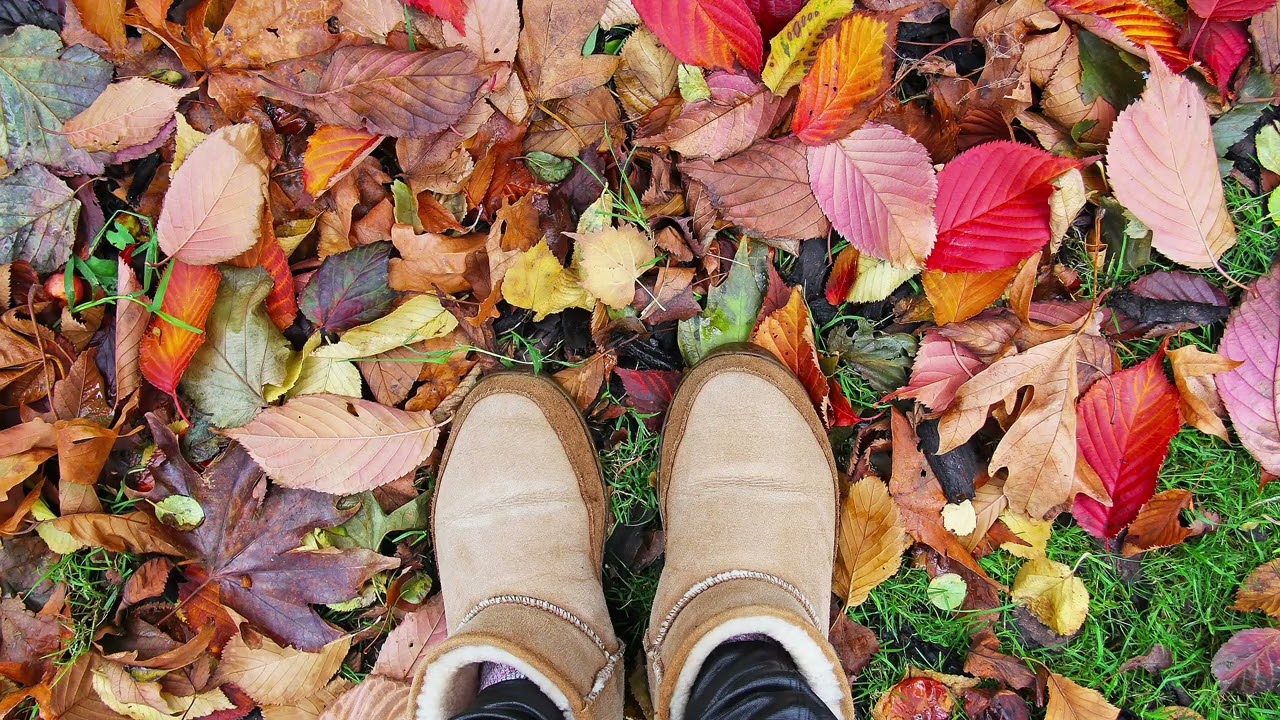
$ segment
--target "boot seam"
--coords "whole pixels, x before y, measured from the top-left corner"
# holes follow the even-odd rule
[[[663,670],[660,651],[662,644],[680,612],[699,595],[712,588],[729,581],[741,579],[751,579],[764,581],[783,589],[801,605],[813,626],[820,627],[820,623],[814,606],[796,586],[777,576],[759,571],[741,570],[731,570],[714,575],[695,584],[676,602],[664,617],[651,641],[644,641],[645,651],[655,675],[655,680],[661,681]]]
[[[546,612],[569,623],[586,636],[602,652],[604,664],[594,677],[592,687],[584,699],[584,703],[591,703],[601,694],[616,670],[617,663],[624,655],[624,644],[619,642],[616,652],[610,652],[604,640],[587,623],[570,611],[555,604],[538,598],[522,595],[504,595],[487,598],[473,607],[459,622],[456,629],[460,630],[483,610],[497,605],[512,604],[521,605]]]

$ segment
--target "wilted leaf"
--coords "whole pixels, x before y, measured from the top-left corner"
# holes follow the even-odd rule
[[[1124,556],[1132,556],[1152,549],[1174,546],[1199,533],[1194,529],[1183,526],[1182,513],[1193,510],[1193,500],[1191,492],[1183,489],[1172,489],[1157,494],[1144,505],[1130,525],[1124,541],[1123,552]]]
[[[799,249],[796,240],[825,236],[830,227],[811,189],[804,145],[793,139],[780,141],[761,140],[745,150],[719,162],[700,159],[681,162],[680,171],[704,185],[714,206],[726,219],[739,225],[766,241],[793,253]]]
[[[889,39],[896,36],[896,23],[859,12],[847,16],[819,47],[811,70],[802,80],[791,128],[804,144],[815,146],[839,140],[861,124],[870,116],[870,105],[887,86],[893,57],[893,41]]]
[[[271,321],[262,303],[274,285],[269,275],[260,268],[250,269],[224,267],[216,301],[209,317],[204,343],[196,353],[183,378],[182,388],[200,409],[211,416],[211,422],[218,427],[238,426],[246,422],[268,403],[263,394],[265,385],[283,382],[290,349],[287,341]]]
[[[584,56],[583,49],[586,39],[596,26],[605,10],[606,0],[531,0],[522,3],[523,25],[520,36],[517,57],[527,76],[529,89],[537,100],[550,100],[566,97],[601,86],[609,80],[617,66],[618,58],[606,55]]]
[[[872,716],[874,720],[915,720],[919,718],[927,718],[931,720],[949,720],[954,704],[954,699],[946,685],[936,679],[925,677],[908,677],[887,690],[880,698],[873,709]]]
[[[686,159],[705,157],[714,160],[722,160],[748,148],[757,140],[766,136],[785,109],[785,105],[769,93],[765,87],[745,76],[723,72],[711,73],[706,81],[710,97],[685,104],[678,115],[656,134],[637,136],[636,143],[647,146],[666,147],[681,154]]]
[[[1055,156],[1027,144],[998,141],[983,144],[960,155],[947,164],[938,176],[939,187],[936,212],[938,239],[927,265],[930,269],[951,272],[985,272],[1013,266],[1043,248],[1051,238],[1049,198],[1054,189],[1050,181],[1082,163],[1077,160]]]
[[[810,0],[771,38],[769,56],[762,73],[762,80],[775,94],[784,95],[792,88],[799,84],[812,67],[816,59],[819,47],[832,28],[854,9],[852,0]]]
[[[173,118],[179,100],[194,91],[194,88],[176,88],[144,78],[131,78],[109,86],[87,109],[65,123],[63,129],[72,146],[92,152],[103,151],[113,152],[143,144],[155,138]]]
[[[1280,560],[1273,560],[1258,567],[1252,571],[1236,594],[1232,609],[1242,612],[1262,611],[1274,618],[1280,618]]]
[[[842,508],[833,584],[833,591],[843,599],[848,607],[856,606],[865,601],[873,588],[896,573],[900,567],[903,549],[909,544],[898,509],[883,482],[874,476],[868,476],[855,483],[850,489]]]
[[[1214,375],[1236,369],[1242,362],[1229,359],[1218,354],[1204,352],[1191,344],[1168,352],[1175,383],[1179,393],[1181,414],[1188,423],[1206,433],[1229,441],[1226,428],[1221,419],[1225,409],[1213,379]]]
[[[304,536],[316,528],[338,526],[351,513],[337,510],[332,497],[308,491],[266,486],[266,477],[242,446],[234,444],[202,474],[195,472],[183,458],[175,436],[153,414],[147,418],[153,435],[166,460],[153,470],[157,487],[147,497],[156,502],[174,494],[194,497],[205,510],[205,521],[193,531],[166,530],[175,544],[196,563],[184,566],[188,585],[214,587],[218,601],[237,611],[275,641],[312,653],[343,636],[312,610],[311,604],[343,602],[357,596],[361,585],[376,572],[397,566],[397,561],[361,549],[334,549],[310,552],[297,550]]]
[[[157,388],[171,395],[175,394],[178,384],[196,352],[206,340],[206,336],[169,323],[159,316],[153,316],[141,344],[140,364],[143,376]],[[216,267],[191,265],[173,259],[172,272],[160,310],[202,331],[205,327],[208,316],[214,305],[221,276]]]
[[[84,151],[73,148],[62,133],[63,123],[86,109],[108,84],[113,76],[113,67],[90,50],[80,45],[65,48],[57,33],[30,26],[21,26],[11,35],[0,37],[0,97],[5,109],[0,122],[0,150],[9,168],[14,169],[37,163],[62,171],[95,174],[103,167]]]
[[[1049,671],[1047,684],[1049,699],[1046,711],[1046,720],[1117,720],[1121,711],[1108,703],[1101,694],[1091,689],[1082,687],[1064,676]]]
[[[679,322],[677,334],[680,350],[687,364],[691,366],[719,346],[748,341],[760,308],[766,283],[766,268],[769,261],[767,250],[744,239],[739,245],[732,265],[724,282],[709,291],[705,309],[699,316]]]
[[[758,73],[763,64],[763,40],[760,27],[745,0],[631,0],[644,23],[681,62],[702,67],[732,70],[736,59],[746,68]]]
[[[838,327],[828,336],[828,347],[832,353],[838,354],[841,362],[850,366],[878,392],[887,393],[906,384],[909,370],[918,345],[913,336],[903,333],[876,333],[866,319],[858,318],[857,328],[851,335],[847,326]]]
[[[922,267],[938,236],[933,216],[933,206],[937,193],[937,180],[927,150],[915,140],[890,126],[870,122],[839,141],[808,150],[809,177],[817,201],[836,230],[862,252],[906,268]]]
[[[39,273],[51,273],[62,267],[68,261],[75,239],[76,225],[82,205],[67,184],[39,165],[30,165],[0,180],[0,261],[27,260]]]
[[[1025,606],[1043,623],[1059,635],[1068,636],[1075,634],[1086,620],[1089,610],[1089,593],[1083,582],[1076,576],[1071,568],[1061,563],[1044,558],[1028,560],[1017,573],[1011,592],[1012,600]]]
[[[760,321],[752,341],[769,351],[800,380],[819,415],[826,423],[829,419],[829,383],[819,364],[810,316],[801,288],[794,288],[786,305],[776,310]]]
[[[1231,315],[1218,350],[1221,356],[1244,363],[1234,369],[1214,375],[1216,385],[1242,443],[1268,472],[1280,474],[1280,393],[1275,392],[1280,382],[1280,263],[1267,275],[1259,278],[1243,296],[1241,303]]]
[[[372,492],[366,492],[359,495],[360,506],[356,514],[328,535],[330,543],[336,547],[362,547],[376,552],[387,534],[409,530],[426,529],[429,524],[431,493],[425,493],[386,514]]]
[[[576,241],[574,263],[581,276],[581,284],[588,292],[613,309],[629,306],[635,296],[635,281],[656,258],[654,244],[647,234],[631,226],[609,228],[593,233],[565,233]]]
[[[322,125],[316,129],[308,139],[307,148],[303,155],[303,182],[306,192],[314,198],[319,197],[378,147],[384,136],[337,125]]]
[[[1021,690],[1034,686],[1037,676],[1028,667],[1026,662],[1001,652],[1001,643],[993,631],[987,629],[975,632],[964,666],[965,672],[978,677],[996,680],[1012,688]]]
[[[1213,672],[1223,691],[1247,695],[1272,691],[1280,685],[1280,628],[1258,628],[1239,631],[1223,645],[1214,656],[1212,663]]]
[[[1152,247],[1176,262],[1194,268],[1214,267],[1221,255],[1236,243],[1236,232],[1226,207],[1205,103],[1192,81],[1174,74],[1158,57],[1150,57],[1151,74],[1142,98],[1124,110],[1116,120],[1108,147],[1107,167],[1117,200],[1153,231]]]
[[[359,246],[348,251],[328,256],[299,296],[299,309],[319,327],[331,332],[340,333],[383,316],[399,294],[390,288],[388,279],[391,244],[383,242]]]
[[[366,400],[319,394],[297,397],[278,407],[267,408],[244,426],[226,431],[227,435],[239,442],[279,485],[342,495],[358,493],[390,482],[417,468],[434,448],[438,428],[429,413],[412,413],[382,406]]]
[[[574,272],[564,267],[552,253],[546,241],[542,239],[531,249],[524,252],[510,265],[505,274],[502,288],[504,298],[513,306],[535,310],[535,320],[540,320],[548,315],[560,312],[570,307],[594,308],[594,299],[583,286]]]
[[[1086,531],[1101,539],[1113,538],[1138,515],[1140,508],[1154,495],[1158,472],[1168,452],[1170,442],[1182,425],[1176,390],[1163,373],[1163,352],[1157,352],[1145,361],[1094,384],[1080,399],[1076,407],[1079,419],[1078,444],[1081,460],[1087,463],[1098,476],[1111,499],[1109,507],[1087,496],[1077,496],[1072,513],[1076,520]]]
[[[222,652],[214,682],[232,682],[261,705],[279,705],[290,704],[318,692],[338,670],[351,644],[351,636],[343,636],[327,644],[316,652],[304,652],[277,644],[266,638],[251,646],[245,642],[241,635],[237,634],[231,638]]]
[[[196,265],[209,265],[230,260],[253,246],[259,237],[267,181],[266,170],[258,159],[237,146],[233,134],[245,131],[242,126],[230,126],[217,130],[197,146],[173,176],[156,228],[160,246],[167,254],[185,263]],[[257,130],[251,127],[249,132],[256,134]]]
[[[122,514],[112,514],[100,512],[92,512],[64,515],[49,521],[50,525],[68,535],[70,539],[80,547],[102,548],[112,552],[124,552],[136,554],[158,553],[180,555],[181,543],[172,543],[165,537],[165,527],[144,511],[136,510]]]

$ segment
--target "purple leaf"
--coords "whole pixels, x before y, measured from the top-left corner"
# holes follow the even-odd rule
[[[1220,684],[1223,691],[1249,695],[1273,690],[1280,686],[1280,628],[1255,628],[1239,632],[1226,642],[1213,658],[1212,669]]]
[[[303,313],[319,327],[332,332],[340,332],[381,317],[398,295],[388,284],[390,242],[377,242],[327,257],[300,295],[299,306]]]

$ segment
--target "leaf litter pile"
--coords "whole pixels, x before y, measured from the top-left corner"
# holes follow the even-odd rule
[[[829,429],[845,474],[831,633],[862,710],[875,718],[1276,718],[1280,681],[1280,542],[1273,477],[1280,473],[1280,193],[1280,129],[1272,103],[1280,64],[1280,8],[1267,0],[864,0],[303,0],[0,0],[0,569],[0,715],[17,718],[268,718],[389,718],[407,712],[411,671],[445,631],[427,529],[431,487],[451,415],[482,374],[505,368],[552,373],[589,418],[612,491],[606,587],[619,629],[636,647],[663,555],[652,476],[662,415],[684,370],[721,345],[754,341],[797,374]]]

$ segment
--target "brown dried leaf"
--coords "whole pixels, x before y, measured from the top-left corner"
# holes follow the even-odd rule
[[[1244,612],[1261,610],[1274,618],[1280,618],[1280,560],[1273,560],[1256,568],[1248,577],[1236,594],[1236,600],[1232,609]]]

